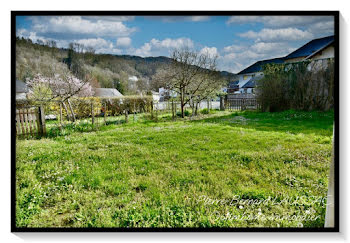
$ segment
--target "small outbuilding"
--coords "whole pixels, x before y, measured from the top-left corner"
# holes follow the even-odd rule
[[[113,97],[123,97],[123,96],[117,89],[113,88],[97,88],[96,87],[94,96],[97,97],[106,97],[104,98]]]
[[[16,100],[26,100],[27,98],[27,93],[29,92],[29,88],[28,88],[27,84],[20,80],[16,80]]]

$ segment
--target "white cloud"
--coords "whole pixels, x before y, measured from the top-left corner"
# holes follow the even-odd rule
[[[122,54],[122,50],[119,49],[115,47],[111,41],[106,40],[102,38],[91,38],[83,39],[61,40],[56,40],[51,38],[47,38],[40,36],[38,36],[36,32],[31,32],[24,29],[18,29],[16,34],[17,36],[31,39],[34,42],[38,42],[36,41],[40,40],[44,42],[51,40],[52,40],[56,41],[57,45],[57,47],[62,48],[67,48],[70,42],[71,43],[78,43],[83,45],[86,47],[93,47],[97,53]]]
[[[194,45],[192,40],[188,38],[181,38],[175,39],[167,38],[161,41],[156,39],[152,39],[151,42],[152,45],[157,48],[178,48],[187,47],[192,48]]]
[[[274,58],[282,57],[286,55],[295,50],[292,46],[291,48],[290,43],[284,42],[257,42],[250,45],[234,45],[228,46],[223,48],[223,55],[219,57],[218,62],[220,64],[220,68],[236,73],[242,70],[257,61]]]
[[[199,22],[208,21],[210,18],[210,16],[147,16],[144,18],[156,20],[160,20],[164,22]]]
[[[60,34],[63,36],[68,36],[71,34],[99,37],[104,36],[127,36],[136,31],[136,28],[129,28],[119,21],[113,21],[101,19],[87,19],[80,16],[50,16],[40,17],[34,16],[36,17],[30,17],[33,23],[32,30],[40,34]]]
[[[241,45],[233,45],[224,47],[223,50],[224,55],[220,56],[221,61],[227,70],[235,72],[238,72],[257,61],[285,56],[301,46],[295,46],[295,43],[299,43],[303,41],[307,42],[315,38],[323,37],[334,33],[334,18],[331,16],[231,16],[226,23],[229,24],[263,24],[263,28],[257,31],[251,30],[237,35],[241,37],[252,40],[252,44],[247,44],[248,40]]]
[[[146,43],[142,46],[134,51],[136,55],[145,56],[146,56],[168,55],[169,53],[175,49],[188,48],[193,48],[194,44],[192,40],[188,38],[181,38],[175,39],[167,38],[163,40],[153,39],[150,42]]]
[[[119,37],[121,38],[117,38],[116,45],[119,47],[125,48],[130,46],[131,44],[131,38],[127,37]]]
[[[227,21],[226,23],[229,24],[237,23],[240,24],[258,23],[262,23],[265,25],[263,26],[278,28],[303,26],[307,26],[312,25],[316,23],[320,23],[325,22],[334,21],[334,20],[333,16],[231,16]]]
[[[101,48],[96,50],[97,53],[108,54],[122,54],[122,50],[117,48],[113,48],[115,47],[111,48]]]
[[[189,17],[189,21],[190,20],[194,22],[208,21],[210,18],[209,16],[193,16]]]
[[[332,19],[331,21],[323,22],[318,22],[311,25],[310,26],[308,29],[308,31],[312,33],[317,37],[323,37],[326,35],[333,35],[334,33],[334,22]]]
[[[117,54],[121,54],[122,52],[122,50],[115,47],[112,42],[106,40],[101,38],[89,38],[91,39],[86,39],[74,40],[71,42],[82,44],[87,47],[88,46],[92,47],[95,49],[96,53],[102,53]],[[66,45],[68,45],[67,42]]]
[[[101,38],[91,38],[89,39],[85,39],[75,40],[72,42],[82,44],[85,46],[90,46],[96,48],[94,49],[107,48],[113,48],[113,44],[111,42]]]
[[[262,23],[266,27],[274,29],[289,28],[296,28],[301,29],[313,34],[316,37],[322,37],[334,34],[334,16],[231,16],[226,23],[230,25],[231,24],[251,24]]]
[[[240,45],[232,45],[230,46],[224,47],[223,50],[225,52],[239,52],[244,49],[246,48],[246,46]]]
[[[36,33],[36,32],[29,31],[25,29],[21,28],[16,31],[16,36],[20,37],[20,38],[24,37],[22,38],[28,38],[32,40],[34,42],[35,42],[39,39],[44,40],[46,39],[42,37],[38,37]]]
[[[278,53],[285,52],[287,45],[284,43],[272,42],[274,43],[259,42],[257,43],[256,43],[251,46],[251,50],[257,53],[269,53],[273,54]]]
[[[215,57],[220,55],[219,54],[218,51],[216,47],[209,47],[205,46],[207,47],[202,48],[199,53],[203,55],[207,55],[211,57]]]
[[[100,20],[109,21],[118,22],[131,21],[135,19],[135,16],[84,16],[81,18],[95,21]]]
[[[305,31],[295,28],[272,29],[267,29],[265,28],[257,32],[253,31],[249,31],[244,33],[239,34],[240,37],[243,37],[251,39],[255,39],[256,42],[264,41],[265,42],[269,42],[294,41],[305,40],[309,40],[313,38],[313,34],[307,31]]]
[[[236,23],[240,24],[244,24],[258,22],[262,22],[262,20],[260,16],[232,16],[225,22],[228,24]]]

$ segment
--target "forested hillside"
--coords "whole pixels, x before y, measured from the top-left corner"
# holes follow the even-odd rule
[[[71,73],[81,79],[89,77],[90,82],[93,87],[114,88],[118,89],[122,94],[136,94],[142,91],[152,90],[156,91],[163,85],[154,79],[154,75],[168,63],[172,60],[166,57],[147,57],[145,58],[137,56],[120,55],[102,54],[95,54],[94,49],[77,44],[70,44],[68,49],[57,48],[55,42],[41,43],[33,43],[30,39],[16,38],[16,78],[25,81],[32,78],[38,74],[49,77],[53,75]],[[229,81],[235,78],[234,74],[226,72],[220,72]],[[134,81],[128,78],[136,76],[138,80]]]

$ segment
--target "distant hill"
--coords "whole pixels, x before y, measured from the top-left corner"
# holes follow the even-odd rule
[[[58,48],[57,47],[34,43],[30,40],[17,38],[16,43],[16,78],[25,81],[28,77],[29,79],[39,73],[45,76],[53,73],[63,73],[72,72],[80,78],[85,77],[87,73],[93,80],[92,85],[96,87],[111,88],[117,88],[122,94],[134,94],[141,91],[152,90],[157,91],[160,86],[153,78],[157,71],[162,68],[172,60],[165,56],[153,57],[145,57],[126,55],[96,54],[92,52],[78,53],[80,52],[71,52],[67,49]],[[235,74],[221,70],[221,74],[228,82],[235,79]],[[137,77],[138,81],[131,81],[129,78],[133,76]]]

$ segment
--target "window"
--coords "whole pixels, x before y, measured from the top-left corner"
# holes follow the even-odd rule
[[[243,78],[245,81],[248,77],[248,75],[244,75]]]

